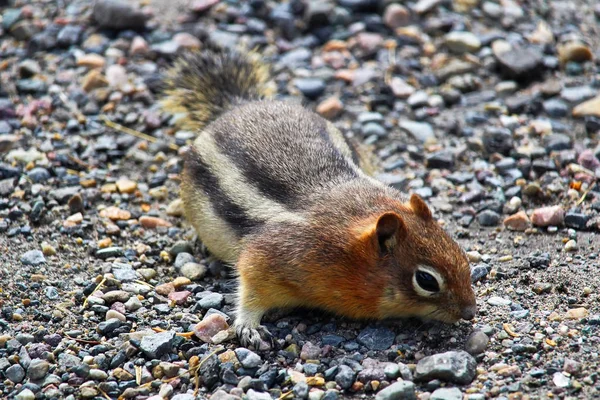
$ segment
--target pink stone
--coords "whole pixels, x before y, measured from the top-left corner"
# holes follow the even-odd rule
[[[225,330],[229,328],[229,326],[226,321],[225,317],[219,314],[211,314],[203,319],[202,321],[195,326],[193,330],[195,335],[201,340],[210,344],[211,338],[221,331]]]
[[[196,13],[203,13],[209,10],[210,8],[219,3],[220,0],[195,0],[191,5],[191,10]]]
[[[593,151],[589,149],[586,149],[579,155],[578,160],[578,164],[579,164],[583,167],[588,169],[594,171],[600,166],[600,162],[595,156]]]
[[[539,208],[533,211],[531,218],[532,223],[536,226],[542,227],[553,226],[559,226],[563,224],[564,218],[564,209],[560,206],[550,206],[548,207]]]
[[[111,305],[111,309],[118,312],[125,315],[126,311],[124,303],[120,302],[116,302]]]
[[[148,53],[149,49],[149,48],[148,44],[144,38],[140,36],[136,36],[132,41],[130,46],[129,53],[131,56],[138,55],[144,55]]]
[[[400,4],[393,3],[388,5],[384,13],[383,20],[386,26],[387,26],[391,29],[396,29],[396,28],[410,24],[410,13],[408,9]]]
[[[176,292],[170,292],[168,296],[169,300],[175,301],[176,304],[180,305],[184,304],[192,293],[189,291],[180,291]]]
[[[192,35],[188,33],[183,32],[177,34],[173,36],[173,41],[183,48],[195,50],[201,48],[201,43],[199,39]]]

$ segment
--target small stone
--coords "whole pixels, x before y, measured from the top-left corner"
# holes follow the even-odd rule
[[[493,296],[488,299],[488,304],[495,306],[507,306],[513,303],[512,302],[511,300],[496,296]]]
[[[125,193],[130,194],[134,193],[137,188],[137,183],[128,179],[119,179],[116,183],[117,189],[118,189],[120,193]]]
[[[306,97],[313,100],[317,98],[324,92],[326,87],[325,83],[322,79],[314,78],[300,78],[295,80],[295,85],[298,90]]]
[[[555,385],[560,388],[565,388],[569,386],[570,384],[570,379],[561,372],[554,372],[552,380]]]
[[[31,361],[31,362],[27,371],[27,375],[31,380],[36,381],[43,379],[47,374],[49,370],[50,365],[47,361],[39,359],[35,359]]]
[[[578,247],[578,245],[576,241],[574,240],[570,240],[565,244],[564,249],[567,252],[573,252],[577,251]]]
[[[325,118],[332,119],[338,116],[342,112],[344,107],[340,99],[336,96],[332,96],[321,102],[316,108],[316,112]]]
[[[118,64],[114,64],[109,66],[106,70],[106,79],[109,85],[114,88],[121,88],[128,84],[127,72],[124,67]],[[122,190],[120,185],[120,181],[117,181],[117,187],[121,193],[133,193],[138,185],[134,183],[136,182],[126,181],[134,184],[133,190],[129,192]]]
[[[177,43],[179,47],[190,50],[195,50],[200,49],[201,43],[199,39],[192,35],[185,32],[181,32],[174,35],[172,40]]]
[[[142,307],[142,303],[141,302],[137,297],[138,296],[132,296],[124,304],[126,309],[133,312],[136,311]]]
[[[175,333],[171,331],[167,331],[152,335],[148,335],[143,337],[140,345],[140,349],[147,357],[151,359],[155,359],[159,358],[163,355],[171,352],[174,344]]]
[[[429,123],[401,120],[399,124],[400,129],[404,130],[421,143],[424,143],[431,139],[435,139],[435,135],[432,127]]]
[[[481,212],[477,215],[478,221],[481,226],[497,226],[499,223],[500,219],[500,215],[494,211],[490,210],[485,210]]]
[[[192,293],[188,291],[179,291],[177,292],[170,292],[168,296],[169,300],[173,301],[178,305],[182,305],[186,303],[188,298]]]
[[[111,319],[116,319],[122,322],[126,322],[126,317],[118,311],[110,309],[112,310],[107,311],[105,318],[106,320],[107,321]]]
[[[468,338],[465,344],[465,349],[468,353],[472,355],[476,355],[482,353],[486,348],[489,342],[489,338],[484,332],[480,331],[474,331]]]
[[[91,69],[96,68],[100,68],[104,67],[106,61],[104,57],[100,55],[91,53],[93,54],[87,54],[80,56],[77,60],[77,65],[80,66],[86,67]]]
[[[311,360],[318,359],[321,353],[321,348],[318,346],[308,341],[303,345],[300,356],[301,359],[306,361],[307,360]]]
[[[102,298],[107,304],[111,304],[117,302],[124,303],[131,297],[131,293],[121,290],[114,290],[103,294]]]
[[[197,263],[189,262],[184,264],[181,268],[181,272],[183,276],[193,281],[200,280],[205,276],[206,272],[206,266]]]
[[[430,400],[463,400],[463,395],[460,389],[456,388],[439,388],[434,391],[431,395]]]
[[[5,372],[5,376],[11,381],[16,384],[22,382],[25,377],[26,374],[24,369],[23,368],[20,364],[15,364],[6,369]]]
[[[476,375],[476,371],[477,363],[473,357],[468,353],[464,351],[450,351],[448,352],[425,357],[418,362],[415,374],[415,381],[429,381],[433,379],[437,379],[458,384],[468,384],[472,382]]]
[[[393,30],[400,27],[410,24],[411,19],[410,12],[407,8],[400,4],[392,3],[387,6],[384,13],[383,17],[383,21],[385,25],[389,28]]]
[[[551,206],[535,209],[531,217],[531,221],[533,225],[542,227],[553,226],[561,226],[564,221],[564,209],[560,206]]]
[[[103,28],[119,30],[140,30],[145,28],[147,17],[142,11],[133,7],[129,3],[116,0],[98,0],[95,4],[93,9],[92,16],[93,20],[97,23],[99,27]]]
[[[569,309],[565,315],[565,319],[579,320],[583,318],[585,318],[589,315],[589,311],[584,307],[581,307],[577,308]]]
[[[35,400],[35,394],[29,389],[25,389],[21,391],[15,396],[15,400]]]
[[[195,336],[201,340],[207,343],[211,343],[211,338],[221,331],[229,329],[229,326],[224,316],[217,313],[216,313],[205,316],[201,322],[195,325],[193,329]]]
[[[375,398],[377,400],[414,400],[417,398],[415,392],[415,386],[413,382],[407,381],[399,381],[385,388],[378,392]]]
[[[470,32],[462,31],[454,31],[445,35],[444,40],[446,47],[452,51],[459,54],[466,53],[472,53],[477,51],[481,46],[481,42],[478,37],[474,34]]]
[[[368,348],[370,350],[374,350],[381,351],[386,350],[391,347],[394,342],[395,336],[394,332],[388,329],[384,328],[375,328],[367,327],[361,331],[357,338],[357,341]]]
[[[128,220],[131,218],[131,214],[129,211],[121,209],[117,207],[112,206],[100,211],[99,215],[104,218],[107,218],[113,221]]]
[[[600,95],[577,105],[574,109],[572,113],[574,117],[580,117],[593,116],[600,117]]]
[[[234,350],[234,351],[238,360],[243,367],[251,369],[254,368],[258,368],[262,363],[261,357],[257,354],[252,351],[245,348],[238,348]]]
[[[337,373],[335,377],[335,381],[343,390],[347,390],[351,388],[355,380],[356,374],[351,368],[345,365],[340,365]]]
[[[171,227],[172,225],[170,222],[160,218],[156,217],[147,216],[143,216],[141,217],[140,217],[139,221],[142,226],[147,229],[154,229],[158,227]]]
[[[511,230],[520,231],[525,231],[531,227],[531,223],[527,215],[524,211],[520,211],[515,214],[505,218],[503,223],[505,227]]]
[[[580,63],[593,60],[593,53],[589,46],[583,43],[576,41],[571,41],[557,47],[559,60],[563,65],[569,62],[576,62]]]
[[[542,65],[543,59],[542,53],[536,48],[532,47],[519,47],[505,48],[494,44],[492,48],[495,56],[504,75],[509,78],[528,78],[539,72],[540,66]]]
[[[42,251],[38,250],[32,250],[25,253],[21,256],[20,260],[22,264],[27,265],[37,266],[45,263],[47,261],[46,260]]]
[[[221,308],[224,300],[224,296],[219,293],[209,293],[201,298],[198,302],[199,306],[203,309],[208,309],[212,308],[219,309]]]
[[[175,291],[175,286],[171,283],[165,283],[163,284],[157,285],[155,288],[156,293],[157,293],[163,296],[167,296],[171,293]]]

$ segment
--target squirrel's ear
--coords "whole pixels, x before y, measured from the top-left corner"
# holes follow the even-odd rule
[[[410,200],[410,205],[416,215],[426,220],[432,219],[432,213],[427,205],[420,196],[416,194],[412,194]]]
[[[401,217],[397,214],[393,212],[388,212],[383,214],[378,218],[375,231],[380,249],[385,250],[391,248],[396,242],[399,236],[405,229],[404,223]]]

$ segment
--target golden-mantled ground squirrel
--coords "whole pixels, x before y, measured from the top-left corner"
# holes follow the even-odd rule
[[[183,56],[168,73],[165,108],[172,113],[184,113],[181,127],[199,132],[194,144],[186,154],[181,190],[187,218],[211,253],[222,260],[235,265],[239,276],[239,299],[234,325],[241,344],[257,348],[268,333],[259,323],[269,309],[298,306],[315,307],[352,318],[377,319],[414,316],[452,323],[460,319],[473,319],[477,310],[468,261],[458,244],[439,226],[425,202],[417,195],[407,196],[367,175],[359,166],[343,134],[325,119],[298,104],[267,99],[273,94],[269,81],[268,70],[254,53],[209,49]]]

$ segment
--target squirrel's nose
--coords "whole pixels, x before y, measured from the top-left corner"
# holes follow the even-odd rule
[[[477,306],[475,305],[468,305],[470,306],[463,307],[461,311],[461,318],[465,320],[472,320],[475,316],[477,312]]]

